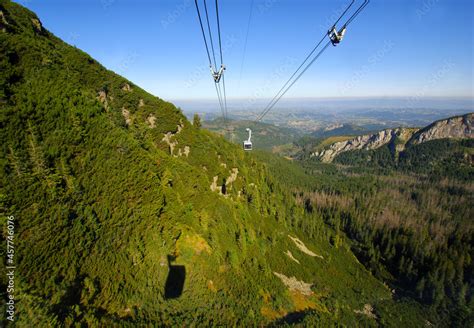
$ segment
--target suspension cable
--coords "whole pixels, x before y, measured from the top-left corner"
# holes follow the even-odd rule
[[[223,88],[224,104],[224,108],[226,119],[228,118],[227,100],[226,93],[225,76],[225,75],[222,76]]]
[[[204,4],[206,17],[208,30],[210,41],[212,52],[213,57],[214,61],[214,69],[218,69],[217,66],[215,54],[213,41],[212,34],[209,21],[209,17],[208,12],[206,0],[204,0]]]
[[[338,23],[347,12],[352,6],[354,4],[355,0],[352,0],[352,1],[342,14],[340,16],[336,22],[335,21],[334,26],[338,24]]]
[[[324,47],[311,61],[296,78],[290,85],[289,83],[296,75],[318,48],[327,36],[325,33],[321,40],[313,49],[303,62],[286,82],[283,86],[272,99],[257,118],[255,122],[262,120],[263,118],[276,104],[301,77],[309,68],[321,55],[327,48],[331,42],[330,40]],[[343,27],[347,27],[359,14],[368,4],[371,0],[365,0],[354,13],[346,22]],[[356,0],[352,0],[346,9],[340,16],[336,21],[336,22],[333,26],[337,24],[353,5]]]
[[[262,113],[266,113],[267,109],[272,106],[272,105],[278,97],[279,95],[291,81],[298,72],[304,65],[308,60],[314,53],[324,40],[326,38],[326,34],[324,36],[312,50],[307,56],[302,63],[280,89],[277,93],[272,99],[262,112],[257,120],[257,121],[261,120]]]
[[[219,104],[224,121],[225,121],[225,116],[223,110],[224,107],[223,106],[222,98],[221,94],[220,85],[219,85],[216,83],[214,83],[216,91],[218,98]]]
[[[195,4],[198,15],[199,20],[202,33],[202,34],[204,41],[208,58],[209,62],[209,65],[212,66],[212,63],[209,50],[208,45],[205,34],[203,25],[199,8],[197,1],[198,0],[195,0]]]
[[[216,13],[217,21],[218,32],[219,46],[220,53],[221,65],[223,64],[222,44],[221,39],[221,35],[220,22],[218,6],[218,0],[215,0]]]
[[[365,7],[369,4],[370,0],[364,0],[364,2],[358,9],[348,20],[348,21],[343,25],[347,27],[360,13],[361,11],[365,9]]]
[[[207,57],[208,57],[209,65],[212,70],[212,61],[210,53],[206,35],[205,33],[203,24],[199,7],[197,0],[195,0],[195,4],[198,16],[202,34],[206,49]],[[205,10],[207,23],[212,51],[214,62],[214,68],[216,65],[216,61],[213,43],[212,39],[212,35],[209,22],[209,17],[207,7],[206,0],[204,0]],[[226,114],[224,108],[224,104],[222,98],[221,92],[220,92],[216,82],[214,82],[217,95],[221,112],[225,122],[226,118]]]
[[[220,54],[221,68],[224,64],[223,63],[223,56],[222,45],[221,36],[220,19],[218,5],[218,0],[215,0],[216,15],[217,21],[218,32],[219,48]],[[228,112],[227,109],[227,99],[226,94],[225,77],[225,73],[222,77],[223,81],[223,95],[224,103],[223,101],[225,116],[225,120],[227,117]]]
[[[289,90],[301,77],[311,66],[322,54],[328,47],[331,43],[331,41],[328,41],[321,51],[319,52],[296,78],[284,91],[276,100],[266,111],[262,113],[256,121],[259,121],[263,119],[263,118],[276,104]]]
[[[240,88],[240,85],[242,77],[244,63],[245,61],[247,46],[249,34],[251,21],[252,19],[253,8],[254,4],[254,0],[252,0],[251,3],[250,7],[250,11],[247,24],[246,37],[245,37],[243,53],[241,64],[239,77],[238,88]]]

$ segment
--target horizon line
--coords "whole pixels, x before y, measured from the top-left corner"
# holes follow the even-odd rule
[[[405,96],[353,96],[331,97],[293,97],[282,99],[282,101],[295,100],[386,100],[412,99],[427,100],[469,100],[474,101],[474,95],[454,96],[422,96],[422,97],[415,95],[407,95]],[[217,101],[217,99],[212,97],[206,98],[169,98],[167,99],[159,97],[162,99],[169,101]],[[259,101],[270,100],[272,97],[264,98],[260,98],[256,99],[251,97],[229,97],[228,100],[237,101],[244,101],[253,100],[254,102]]]

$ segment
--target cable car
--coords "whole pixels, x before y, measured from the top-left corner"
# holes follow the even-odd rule
[[[213,66],[210,66],[210,68],[211,74],[215,82],[215,83],[219,83],[223,74],[226,69],[225,65],[221,65],[221,66],[219,70],[220,71],[216,71]]]
[[[249,135],[248,140],[244,140],[243,143],[243,149],[246,151],[250,151],[252,150],[251,133],[251,129],[247,128],[246,131],[248,131]]]
[[[346,26],[344,26],[340,29],[339,33],[336,29],[336,27],[335,25],[328,31],[328,35],[333,46],[335,46],[339,44],[341,42],[344,37],[346,30]]]

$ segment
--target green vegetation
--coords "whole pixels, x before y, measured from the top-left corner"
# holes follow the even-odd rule
[[[436,312],[439,316],[436,321],[439,325],[468,326],[474,322],[474,310],[473,279],[474,265],[472,258],[474,251],[474,225],[471,219],[474,215],[472,204],[474,200],[474,184],[470,181],[465,182],[445,176],[405,174],[389,169],[379,170],[357,166],[338,166],[307,160],[302,162],[304,169],[285,160],[266,156],[272,173],[284,181],[292,175],[294,184],[287,184],[297,195],[297,202],[305,207],[305,212],[321,217],[334,231],[328,241],[335,247],[348,241],[360,261],[380,280],[393,289],[394,297],[403,300],[406,308],[411,310],[423,304],[427,307],[422,310]],[[300,226],[305,232],[307,227]]]
[[[193,126],[196,128],[200,128],[202,126],[201,121],[201,120],[198,114],[195,114],[193,118]]]
[[[248,139],[248,133],[245,128],[252,128],[252,137],[253,146],[258,149],[263,149],[268,151],[272,151],[278,146],[290,144],[300,136],[300,132],[295,129],[285,128],[280,127],[269,124],[251,121],[236,121],[230,120],[224,121],[221,117],[212,121],[207,121],[203,123],[204,128],[222,135],[226,137],[229,140],[240,145],[243,141]]]
[[[343,124],[343,125],[332,128],[334,129],[327,130],[329,129],[324,129],[318,130],[312,133],[311,135],[315,137],[322,138],[326,138],[334,136],[342,136],[346,135],[351,136],[361,135],[370,133],[371,130],[370,130],[365,127],[359,126],[352,124]]]
[[[362,150],[350,151],[339,154],[333,162],[345,165],[365,166],[374,169],[389,171],[394,170],[408,174],[413,173],[438,177],[446,177],[467,182],[473,181],[474,177],[474,168],[472,164],[474,145],[474,140],[470,139],[459,140],[451,139],[442,139],[425,142],[420,144],[410,144],[401,153],[395,153],[393,145],[387,145],[374,150]]]
[[[278,147],[273,147],[273,153],[277,154],[283,157],[288,157],[294,159],[302,160],[309,159],[313,152],[317,152],[322,150],[333,143],[347,140],[351,138],[350,136],[333,136],[326,138],[318,138],[310,135],[306,135],[294,141],[290,144],[288,144]]]
[[[317,182],[313,185],[314,191],[301,193],[300,203],[306,204],[306,210],[319,213],[339,233],[344,234],[353,241],[352,248],[359,260],[379,278],[394,288],[400,297],[409,297],[428,306],[452,325],[463,326],[474,323],[473,263],[474,227],[472,222],[473,212],[474,169],[472,159],[474,143],[472,139],[441,139],[418,144],[408,144],[402,152],[396,152],[392,143],[373,150],[359,150],[344,152],[335,157],[334,164],[323,164],[302,154],[298,155],[307,171]],[[315,143],[310,140],[307,153],[315,149]],[[318,145],[333,143],[326,139]]]
[[[191,125],[175,106],[147,93],[129,81],[105,69],[87,54],[64,43],[43,28],[33,13],[10,1],[0,0],[0,50],[5,56],[0,57],[1,191],[2,233],[0,242],[5,245],[5,215],[15,215],[16,307],[16,327],[214,326],[251,326],[295,324],[302,326],[416,326],[427,321],[440,326],[468,323],[472,301],[472,231],[466,218],[472,217],[472,198],[464,196],[466,186],[448,182],[438,190],[425,180],[400,184],[396,195],[401,203],[408,196],[413,198],[407,212],[422,228],[424,220],[434,220],[417,235],[408,226],[365,226],[364,218],[374,219],[384,207],[394,210],[389,196],[377,195],[387,185],[398,185],[396,179],[387,184],[384,178],[342,171],[333,165],[321,165],[308,162],[305,167],[264,152],[249,153],[213,133],[200,128],[196,118]],[[406,285],[417,285],[421,302],[413,301],[417,296],[393,294],[388,284],[397,283],[407,274]],[[5,263],[1,260],[0,291],[2,295],[1,312],[5,313],[6,284]],[[459,219],[448,229],[437,228],[455,216]],[[417,273],[427,273],[424,286],[418,288]],[[437,201],[441,207],[425,214],[426,207]],[[416,185],[415,195],[410,194],[411,183]],[[433,242],[429,242],[430,231],[435,231]],[[2,325],[13,325],[2,316]],[[366,267],[354,256],[353,249]],[[399,264],[401,254],[406,265]],[[435,189],[424,194],[427,187]]]
[[[320,151],[325,148],[325,147],[334,143],[348,140],[352,138],[351,136],[334,136],[323,139],[320,143],[318,143],[314,149],[314,151]]]
[[[474,268],[472,260],[474,240],[474,226],[471,219],[474,214],[472,207],[474,185],[470,182],[462,182],[439,176],[406,175],[395,171],[375,174],[373,170],[365,170],[359,167],[347,167],[338,169],[328,182],[320,175],[320,187],[314,192],[302,194],[300,203],[305,203],[310,211],[315,211],[324,217],[326,222],[349,237],[353,242],[353,250],[358,257],[376,276],[395,288],[397,295],[410,297],[428,305],[439,313],[443,313],[451,324],[455,323],[460,326],[473,319],[474,300],[472,290]],[[321,169],[318,163],[307,164],[316,176]]]

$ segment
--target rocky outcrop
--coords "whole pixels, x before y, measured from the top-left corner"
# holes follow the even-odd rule
[[[218,191],[220,194],[222,190],[220,186],[219,187],[217,183],[218,179],[218,176],[214,176],[213,179],[213,181],[210,187],[211,191],[214,192]]]
[[[181,133],[184,128],[184,124],[182,120],[179,121],[181,122],[177,125],[177,129],[176,133],[169,132],[165,134],[162,140],[163,142],[167,143],[170,149],[170,154],[176,157],[186,155],[184,156],[188,157],[190,152],[190,147],[186,146],[183,151],[180,149],[178,149],[178,154],[176,155],[173,154],[174,150],[178,144],[177,140],[172,141],[172,138],[174,138],[180,133]],[[149,125],[152,122],[148,121]],[[155,120],[153,120],[153,123],[155,123]]]
[[[359,136],[349,140],[334,143],[320,152],[313,153],[311,157],[318,157],[323,162],[331,162],[335,157],[341,153],[352,150],[367,150],[376,149],[388,144],[398,138],[407,138],[407,135],[411,136],[412,132],[409,129],[401,128],[389,129],[381,131],[375,134]]]
[[[233,168],[230,172],[230,176],[225,179],[224,180],[225,185],[218,186],[217,182],[219,177],[215,176],[212,183],[210,187],[211,191],[215,192],[218,191],[220,195],[227,197],[229,195],[226,195],[226,190],[230,190],[232,187],[232,185],[237,179],[239,171],[238,168]]]
[[[366,135],[360,136],[344,141],[334,143],[319,152],[312,153],[310,157],[317,157],[323,162],[329,163],[333,161],[335,157],[344,152],[355,150],[368,150],[377,149],[385,145],[390,144],[394,146],[394,151],[398,153],[404,150],[406,145],[411,144],[418,144],[432,140],[450,138],[473,138],[473,122],[474,114],[470,113],[465,115],[438,121],[422,129],[405,128],[387,129],[371,135]]]
[[[125,124],[129,127],[132,122],[132,120],[130,115],[130,111],[125,108],[122,108],[122,114],[125,120]]]
[[[316,254],[307,248],[305,244],[300,240],[296,237],[291,237],[293,236],[289,235],[288,236],[295,244],[299,250],[308,255],[312,257],[318,257],[322,259],[324,258],[320,255]]]
[[[174,150],[176,146],[178,143],[178,141],[172,141],[171,138],[175,136],[174,135],[172,132],[167,132],[169,133],[164,134],[162,141],[168,144],[170,150],[170,154],[173,155]]]
[[[121,89],[126,92],[131,92],[132,90],[132,89],[128,83],[125,83],[122,87]]]
[[[0,29],[2,32],[6,32],[6,27],[8,24],[8,23],[4,15],[3,11],[0,10]]]
[[[369,304],[365,304],[363,309],[361,310],[354,310],[355,313],[364,315],[370,318],[375,319],[378,317],[374,314],[374,311],[373,306]]]
[[[427,141],[439,139],[452,138],[473,138],[474,134],[473,125],[474,113],[470,113],[462,116],[458,116],[443,120],[437,121],[426,127],[420,130],[414,135],[410,141],[410,143],[415,144],[419,144]]]
[[[190,152],[190,148],[189,146],[185,146],[184,149],[183,154],[187,157],[189,156]]]
[[[35,18],[32,18],[31,21],[35,30],[38,32],[42,32],[43,31],[42,26],[42,25],[39,19]]]
[[[312,289],[311,291],[312,284],[297,280],[297,278],[293,276],[291,278],[281,273],[275,272],[273,272],[275,276],[277,276],[290,291],[297,291],[301,293],[302,295],[309,296],[313,294]]]
[[[290,259],[299,264],[301,263],[293,256],[293,255],[290,250],[286,250],[288,251],[285,253]]]
[[[232,170],[229,177],[226,180],[226,185],[229,185],[233,183],[237,180],[237,177],[239,172],[238,168],[232,168]]]
[[[97,100],[98,99],[104,106],[104,108],[107,112],[109,107],[109,106],[107,98],[108,98],[106,91],[102,90],[98,92]]]
[[[156,117],[152,114],[148,116],[146,121],[147,121],[149,128],[155,128],[156,126]]]

